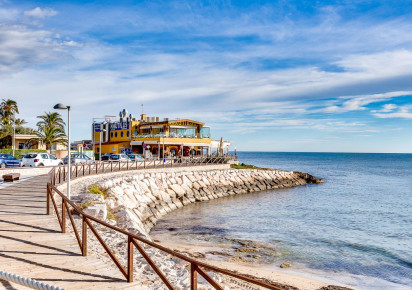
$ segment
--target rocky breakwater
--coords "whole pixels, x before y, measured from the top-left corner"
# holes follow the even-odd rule
[[[97,179],[89,179],[84,182],[77,183],[74,200],[78,203],[85,212],[104,220],[108,220],[112,223],[131,232],[142,235],[149,239],[149,231],[161,217],[174,210],[191,203],[210,200],[226,196],[302,185],[323,182],[308,174],[298,172],[275,170],[241,169],[231,169],[209,170],[205,169],[191,172],[185,171],[163,171],[159,169],[150,173],[139,172],[129,173],[124,173],[120,176],[103,175]]]

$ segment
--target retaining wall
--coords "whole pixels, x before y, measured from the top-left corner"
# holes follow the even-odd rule
[[[298,172],[275,170],[267,170],[231,169],[226,165],[212,165],[210,166],[200,166],[177,168],[166,168],[129,171],[79,178],[73,182],[72,190],[73,200],[80,204],[86,204],[91,205],[85,208],[85,212],[103,219],[107,218],[109,212],[109,217],[114,218],[111,222],[122,228],[135,233],[139,233],[147,237],[150,230],[161,217],[174,210],[190,203],[205,201],[226,196],[301,185],[319,182],[316,178],[308,174]],[[88,187],[95,183],[107,196],[105,200],[101,195],[88,193]],[[65,185],[59,187],[64,191]]]

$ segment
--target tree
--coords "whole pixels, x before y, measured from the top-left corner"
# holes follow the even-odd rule
[[[13,100],[9,99],[3,99],[0,105],[0,113],[2,124],[3,125],[10,125],[12,122],[12,116],[14,116],[19,113],[17,102]]]
[[[18,127],[23,127],[24,124],[28,124],[27,123],[24,119],[16,118],[14,122],[17,128]]]
[[[46,145],[46,150],[50,151],[52,145],[59,144],[66,145],[67,141],[65,132],[64,131],[64,126],[65,124],[60,114],[56,112],[45,112],[45,114],[37,117],[41,120],[37,123],[38,129],[37,134],[37,138],[33,138],[30,142],[37,142],[39,141]]]
[[[41,128],[51,129],[49,128],[59,128],[64,131],[65,122],[63,120],[60,114],[56,112],[45,112],[44,115],[39,116],[36,118],[42,119],[36,124],[40,131],[40,127]]]

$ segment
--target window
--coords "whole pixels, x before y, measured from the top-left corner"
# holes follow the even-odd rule
[[[121,137],[123,137],[124,133],[123,135],[123,130],[121,133]]]
[[[117,132],[115,132],[115,137],[117,137]]]
[[[48,154],[41,154],[41,157],[44,159],[49,159]]]
[[[51,155],[50,154],[50,159],[55,160],[57,159],[55,156]]]
[[[113,138],[113,132],[111,132],[111,138]]]
[[[131,132],[127,131],[127,137],[129,137],[130,133]]]

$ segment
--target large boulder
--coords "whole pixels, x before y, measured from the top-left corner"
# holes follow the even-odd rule
[[[173,184],[169,186],[176,194],[177,197],[180,197],[184,195],[185,194],[185,190],[179,185],[177,184]]]
[[[104,200],[103,196],[99,194],[88,193],[84,193],[80,195],[80,197],[81,203],[92,202],[103,203],[104,201]]]
[[[84,212],[85,213],[91,216],[99,219],[104,221],[107,217],[107,209],[106,204],[95,204],[95,205],[87,207],[83,210]]]

